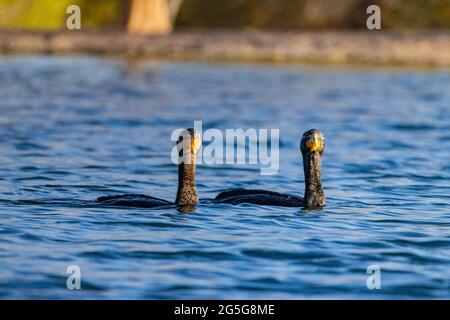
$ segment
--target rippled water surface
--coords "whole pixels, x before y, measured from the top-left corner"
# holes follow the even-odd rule
[[[133,62],[102,58],[2,57],[0,65],[0,298],[125,298],[195,298],[369,298],[449,298],[450,258],[450,76],[447,71],[369,70],[304,67],[160,62]],[[280,128],[280,169],[277,175],[261,176],[256,166],[198,165],[197,184],[201,198],[210,198],[228,187],[257,187],[302,195],[304,181],[298,144],[302,133],[312,127],[320,129],[326,137],[323,180],[329,204],[324,210],[313,212],[300,209],[246,205],[201,204],[192,212],[181,213],[175,209],[104,208],[78,205],[79,201],[89,201],[101,195],[124,193],[143,193],[173,200],[176,192],[177,168],[170,160],[172,129],[193,126],[193,120],[202,120],[204,128]],[[81,291],[66,289],[66,267],[77,264],[81,269]],[[381,269],[381,290],[368,290],[366,268],[377,264]]]

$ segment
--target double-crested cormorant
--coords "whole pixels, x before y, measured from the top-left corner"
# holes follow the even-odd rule
[[[304,198],[298,196],[283,194],[271,191],[263,190],[239,189],[234,189],[220,193],[216,196],[215,200],[221,202],[235,205],[243,203],[291,207],[304,207],[308,208],[321,207],[325,206],[326,200],[322,186],[321,179],[322,155],[324,151],[325,143],[323,134],[319,131],[315,129],[311,129],[303,134],[300,144],[300,149],[302,153],[305,179],[305,189]]]
[[[192,206],[198,203],[198,195],[196,190],[195,177],[195,155],[200,148],[201,144],[201,137],[195,132],[193,127],[185,130],[181,133],[177,142],[177,148],[179,157],[178,172],[178,187],[176,199],[174,203],[166,200],[139,194],[134,194],[107,196],[99,197],[96,202],[103,205],[114,206],[141,207],[148,208],[174,205],[181,206]]]

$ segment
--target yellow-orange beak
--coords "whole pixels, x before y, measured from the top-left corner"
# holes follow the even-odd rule
[[[313,133],[311,137],[308,139],[307,139],[305,143],[308,148],[313,152],[317,150],[321,147],[322,142],[321,141],[316,133]]]
[[[199,134],[195,133],[191,140],[191,147],[193,152],[196,153],[198,152],[201,147],[202,141],[202,140]]]

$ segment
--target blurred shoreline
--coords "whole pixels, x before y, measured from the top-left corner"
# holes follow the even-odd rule
[[[358,65],[423,67],[450,67],[450,32],[443,30],[411,31],[296,31],[265,31],[247,30],[243,31],[227,30],[181,30],[165,36],[149,36],[131,35],[121,31],[69,31],[49,32],[0,30],[0,54],[84,54],[117,55],[140,58],[196,59],[201,60],[294,63],[308,63]]]

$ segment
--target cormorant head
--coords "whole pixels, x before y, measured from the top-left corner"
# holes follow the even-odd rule
[[[179,206],[194,206],[199,200],[195,184],[195,154],[200,150],[202,143],[201,135],[192,128],[187,129],[183,130],[179,136],[177,143],[177,149],[179,157],[178,177],[178,189],[175,203]]]
[[[315,129],[310,129],[304,133],[302,138],[301,140],[300,147],[303,154],[312,154],[317,152],[321,155],[323,153],[325,146],[325,140],[323,135],[319,130]]]
[[[325,143],[323,134],[319,131],[315,129],[311,129],[304,133],[301,142],[301,149],[303,157],[303,165],[305,176],[305,189],[304,204],[305,208],[309,208],[322,207],[326,205],[326,198],[321,182],[321,157],[324,151]]]
[[[179,156],[183,158],[183,163],[190,163],[190,158],[196,154],[200,150],[202,143],[201,135],[192,128],[187,128],[181,133],[177,142],[177,146],[179,154]]]

